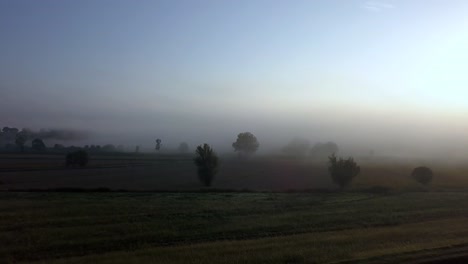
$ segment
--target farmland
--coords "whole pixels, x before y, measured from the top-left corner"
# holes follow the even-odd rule
[[[347,191],[338,191],[330,180],[324,163],[275,157],[262,157],[245,161],[225,158],[212,188],[205,188],[198,182],[191,156],[116,155],[94,157],[86,168],[65,168],[62,156],[46,155],[4,155],[0,164],[0,186],[4,191],[0,193],[0,263],[241,263],[378,263],[382,262],[393,263],[435,263],[442,258],[464,257],[468,243],[468,186],[464,166],[440,166],[435,167],[436,176],[431,186],[420,186],[407,175],[413,164],[362,162],[362,172]]]
[[[67,188],[108,188],[114,190],[135,190],[139,191],[150,190],[164,190],[175,191],[200,190],[202,186],[197,177],[192,155],[138,155],[124,154],[111,156],[107,155],[99,155],[91,157],[90,164],[84,168],[65,168],[63,155],[11,155],[2,154],[0,158],[0,180],[3,184],[0,189],[19,190]],[[219,172],[215,177],[212,188],[228,190],[277,191],[298,191],[323,189],[332,190],[336,188],[328,175],[326,162],[316,162],[305,159],[293,159],[275,156],[256,157],[246,161],[229,156],[222,157]],[[421,164],[417,162],[400,163],[393,161],[362,161],[358,159],[362,169],[360,174],[353,183],[351,189],[358,190],[379,187],[389,188],[395,190],[427,190],[409,177],[411,169]],[[429,190],[468,190],[468,167],[465,163],[447,164],[424,161],[430,164],[436,175]]]
[[[422,254],[429,249],[451,249],[468,244],[468,194],[444,192],[395,193],[391,194],[339,193],[78,193],[7,193],[1,193],[0,224],[1,243],[0,258],[3,262],[18,262],[71,263],[100,262],[107,263],[122,262],[185,263],[189,260],[196,263],[224,262],[231,263],[304,263],[358,260],[373,260],[373,258],[402,257],[409,253]]]

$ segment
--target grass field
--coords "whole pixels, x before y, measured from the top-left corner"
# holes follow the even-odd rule
[[[387,194],[372,194],[356,192],[334,193],[17,193],[5,192],[0,194],[0,263],[28,262],[57,263],[271,263],[327,263],[343,261],[379,261],[404,258],[407,253],[425,255],[438,249],[451,249],[468,245],[468,194],[461,192],[410,192]]]
[[[412,168],[421,164],[417,162],[389,162],[361,161],[361,173],[345,192],[338,191],[331,181],[325,163],[281,157],[263,157],[241,160],[232,157],[222,158],[222,165],[211,189],[204,188],[199,184],[191,155],[141,155],[95,156],[86,168],[66,168],[60,155],[0,155],[0,194],[0,263],[260,263],[435,263],[444,256],[466,258],[468,249],[468,167],[462,164],[430,164],[436,175],[430,186],[421,186],[408,176]],[[102,187],[101,192],[85,191]],[[32,189],[40,192],[19,192]],[[70,192],[56,191],[66,189]]]
[[[104,155],[92,156],[89,165],[85,168],[65,168],[63,155],[40,155],[2,154],[0,160],[0,190],[52,189],[57,188],[98,188],[102,187],[114,190],[198,190],[203,187],[198,180],[192,155],[128,155],[108,156]],[[240,160],[235,157],[222,157],[220,169],[213,182],[213,188],[219,189],[265,191],[279,191],[321,189],[335,189],[327,170],[327,164],[323,162],[315,162],[309,159],[294,159],[278,156],[267,156],[265,157],[254,157],[248,160]],[[373,188],[378,186],[396,190],[427,190],[409,176],[414,167],[427,164],[433,169],[435,176],[430,188],[432,190],[468,190],[468,167],[465,163],[453,164],[446,164],[427,161],[399,162],[391,161],[357,160],[361,168],[361,172],[350,188],[357,190]]]

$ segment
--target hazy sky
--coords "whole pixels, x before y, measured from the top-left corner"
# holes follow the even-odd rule
[[[220,147],[230,146],[238,132],[251,131],[263,142],[279,143],[296,136],[306,137],[314,141],[354,142],[376,146],[383,142],[397,149],[414,141],[416,146],[456,140],[451,146],[468,149],[468,17],[468,1],[463,0],[311,1],[238,0],[234,1],[174,0],[163,1],[73,0],[0,0],[0,126],[79,129],[93,131],[97,134],[91,141],[152,145],[155,137],[161,137],[165,143],[176,145],[182,140],[194,144],[206,141]]]

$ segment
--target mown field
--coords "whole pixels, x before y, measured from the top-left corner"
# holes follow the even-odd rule
[[[465,261],[468,249],[468,167],[462,164],[428,163],[436,174],[430,186],[421,186],[409,176],[411,169],[424,163],[357,160],[361,166],[361,173],[345,191],[337,190],[328,176],[326,163],[285,157],[257,157],[242,161],[234,157],[223,157],[220,169],[211,188],[205,188],[199,183],[191,155],[101,155],[93,157],[87,168],[66,168],[61,155],[0,155],[0,263],[437,263],[458,257]],[[88,192],[99,187],[101,192]]]
[[[465,252],[468,245],[468,194],[463,192],[399,192],[384,194],[374,194],[359,192],[307,193],[79,193],[45,193],[3,192],[0,196],[0,263],[36,262],[41,263],[333,263],[346,261],[359,262],[417,263],[439,257],[447,252],[457,255]]]

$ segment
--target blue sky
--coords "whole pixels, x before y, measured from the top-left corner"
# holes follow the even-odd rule
[[[3,0],[0,4],[0,88],[3,101],[0,108],[4,125],[39,128],[44,127],[82,128],[90,127],[102,133],[112,130],[117,135],[131,127],[139,127],[150,135],[161,135],[173,141],[194,135],[197,140],[209,140],[221,133],[231,136],[248,129],[264,136],[314,135],[319,140],[333,137],[343,140],[347,137],[341,130],[352,131],[352,138],[369,138],[365,133],[376,134],[394,127],[396,135],[416,134],[422,127],[434,132],[428,139],[458,136],[467,127],[459,122],[468,118],[468,74],[468,2],[463,0],[313,1],[276,1],[272,0],[208,1],[135,1],[101,0],[97,1],[45,0],[41,1]],[[351,120],[362,123],[361,128],[352,127]],[[131,143],[141,137],[135,132]],[[369,133],[368,122],[373,124]]]

